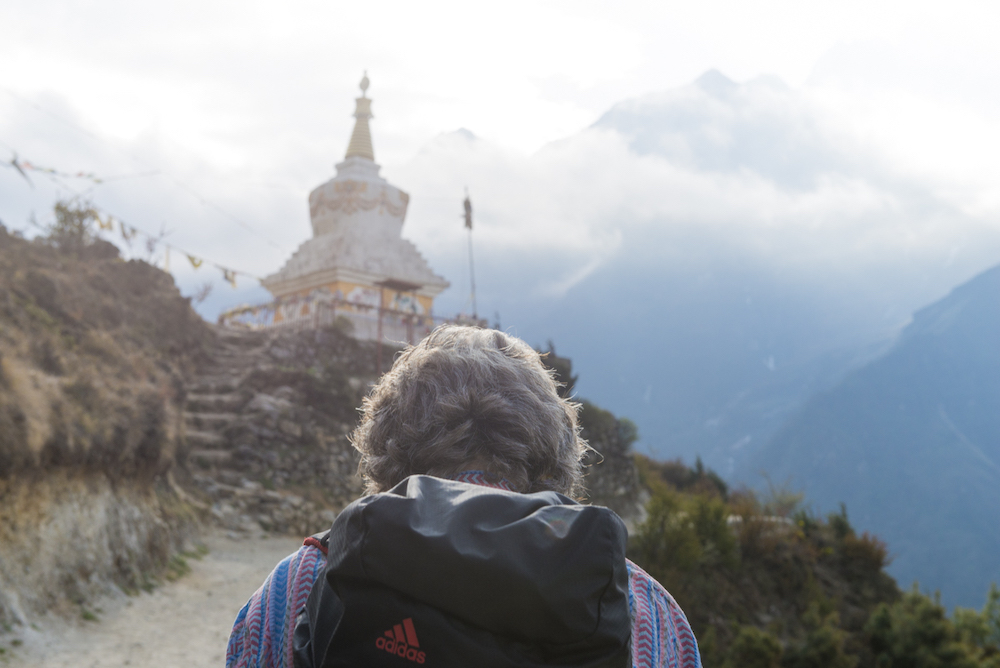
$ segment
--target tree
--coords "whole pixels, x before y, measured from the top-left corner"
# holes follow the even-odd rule
[[[558,385],[559,396],[565,398],[569,398],[574,396],[575,385],[578,379],[572,372],[572,359],[558,356],[553,342],[550,339],[547,343],[547,350],[540,351],[543,364],[546,368],[553,372],[553,376]]]
[[[743,626],[730,646],[724,666],[728,668],[777,668],[781,665],[782,649],[780,642],[772,635],[751,626]]]
[[[64,200],[57,202],[54,206],[55,222],[48,226],[47,240],[60,250],[69,253],[76,254],[94,241],[93,224],[99,216],[90,204]]]
[[[915,584],[912,590],[903,595],[902,599],[890,606],[883,603],[872,614],[865,628],[879,668],[977,668],[978,664],[971,647],[962,641],[961,635],[945,615],[944,609],[937,600],[922,594]]]
[[[836,611],[822,616],[819,604],[813,602],[803,618],[808,629],[805,639],[801,644],[791,646],[785,651],[781,668],[854,668],[857,662],[857,658],[846,654],[843,647],[848,634],[839,627],[839,619]]]
[[[953,617],[953,622],[958,632],[964,641],[976,649],[981,663],[986,666],[1000,667],[1000,591],[996,583],[992,583],[987,595],[986,603],[981,611],[956,607]]]

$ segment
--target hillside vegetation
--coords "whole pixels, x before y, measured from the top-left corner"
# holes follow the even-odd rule
[[[184,374],[198,364],[200,351],[211,334],[206,324],[193,312],[168,275],[143,262],[121,260],[116,247],[89,236],[92,214],[85,208],[59,204],[50,235],[29,241],[11,234],[0,225],[0,630],[25,621],[34,613],[63,609],[88,615],[87,602],[113,585],[128,590],[150,585],[191,536],[194,516],[185,495],[172,481],[177,452]]]
[[[190,309],[189,301],[181,297],[170,276],[142,261],[122,261],[114,245],[89,237],[88,211],[57,205],[57,221],[49,236],[30,241],[15,237],[0,226],[0,475],[5,479],[20,471],[65,468],[98,471],[114,478],[150,478],[166,471],[173,459],[184,374],[197,363],[199,353],[211,335],[206,324]]]
[[[902,593],[885,570],[891,554],[887,545],[869,533],[856,534],[845,509],[822,518],[801,507],[802,497],[776,488],[763,498],[747,490],[729,491],[719,477],[699,464],[693,470],[678,462],[658,463],[638,455],[640,478],[652,496],[646,507],[648,516],[632,536],[629,556],[665,586],[685,611],[699,639],[705,668],[804,668],[1000,666],[1000,593],[994,584],[981,611],[959,608],[949,621],[941,602],[914,589]]]

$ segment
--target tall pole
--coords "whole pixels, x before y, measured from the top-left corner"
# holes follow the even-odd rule
[[[473,244],[472,246],[472,231],[470,227],[468,235],[469,249],[470,274],[471,296],[473,319],[477,318],[476,291],[474,277]]]
[[[468,190],[466,187],[466,196],[463,204],[464,208],[464,212],[465,226],[468,230],[468,242],[470,270],[470,291],[473,319],[477,319],[477,312],[476,295],[474,275],[474,268],[472,234],[472,208],[470,199],[468,195]]]

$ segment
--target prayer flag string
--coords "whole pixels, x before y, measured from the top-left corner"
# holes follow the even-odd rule
[[[187,258],[193,268],[197,270],[206,260],[178,247],[163,241],[162,236],[155,236],[100,209],[88,202],[89,213],[100,232],[113,232],[116,222],[123,241],[130,247],[133,240],[140,235],[145,237],[147,247],[152,253],[158,244],[164,245],[164,269],[169,272],[169,254],[171,249],[183,253]],[[12,157],[7,163],[0,162],[0,165],[14,169],[34,189],[34,184],[28,175],[29,170],[51,177],[86,179],[98,185],[104,181],[91,172],[65,172],[52,168],[40,166],[18,158],[17,154],[12,152]],[[209,261],[209,263],[222,271],[223,277],[233,288],[237,288],[237,275],[243,275],[261,281],[259,277]]]
[[[50,176],[55,176],[63,178],[82,179],[90,181],[96,184],[101,184],[103,180],[91,172],[66,172],[58,170],[54,168],[37,165],[28,160],[19,159],[16,153],[12,153],[12,158],[6,163],[1,163],[16,170],[26,181],[33,186],[33,184],[27,173],[28,171],[32,171],[44,174]]]

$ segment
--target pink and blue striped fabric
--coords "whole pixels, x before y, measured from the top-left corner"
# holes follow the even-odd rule
[[[695,636],[682,610],[670,594],[655,580],[633,562],[627,561],[629,580],[629,605],[632,622],[632,659],[634,668],[701,668],[701,660]]]
[[[313,585],[322,574],[326,565],[326,555],[317,547],[306,545],[281,561],[238,614],[227,647],[226,668],[269,667],[293,668],[293,650],[292,639],[297,613],[305,604]]]
[[[313,585],[323,573],[327,557],[311,538],[297,552],[282,560],[237,615],[227,649],[226,668],[293,668],[292,641],[296,616],[305,604]],[[662,586],[635,564],[628,560],[630,615],[632,619],[632,661],[634,668],[701,668],[700,656],[695,637],[684,614],[673,598]],[[505,480],[491,481],[480,471],[469,471],[457,477],[460,481],[510,490],[510,486]]]

